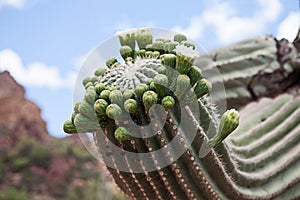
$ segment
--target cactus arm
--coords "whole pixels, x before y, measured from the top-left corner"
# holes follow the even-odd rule
[[[281,43],[271,36],[268,35],[264,36],[260,36],[242,41],[238,43],[213,51],[200,57],[197,61],[200,66],[205,66],[202,70],[204,74],[214,86],[222,81],[226,89],[226,99],[229,107],[235,106],[235,107],[244,105],[252,100],[253,98],[256,99],[261,96],[273,96],[285,91],[289,87],[298,81],[299,73],[299,67],[300,63],[298,58],[299,54],[295,48],[291,43]],[[222,75],[222,80],[217,76],[215,76],[213,72],[216,67]],[[215,96],[221,101],[223,97],[217,90]],[[284,54],[280,53],[282,48],[289,49],[288,54]],[[287,57],[289,59],[283,59],[283,57]]]

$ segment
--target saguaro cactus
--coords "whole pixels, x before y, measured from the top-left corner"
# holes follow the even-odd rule
[[[154,38],[150,30],[145,29],[119,35],[121,47],[120,52],[123,61],[116,58],[107,59],[106,68],[101,68],[95,71],[95,76],[84,79],[83,84],[86,89],[83,101],[75,105],[71,119],[66,121],[64,125],[64,131],[71,134],[85,132],[93,132],[96,145],[108,170],[121,190],[132,199],[266,199],[277,197],[284,197],[295,198],[300,196],[299,183],[300,178],[299,167],[300,161],[294,157],[298,148],[295,141],[299,139],[299,128],[294,117],[298,115],[299,98],[291,94],[280,96],[274,99],[264,99],[243,109],[240,114],[234,109],[227,110],[219,120],[218,110],[210,98],[209,94],[214,84],[205,79],[206,74],[213,81],[213,74],[208,72],[214,65],[205,64],[205,55],[200,63],[195,62],[198,55],[193,44],[184,35],[176,34],[172,40],[164,38]],[[240,77],[240,81],[253,76],[259,69],[250,70],[246,76],[241,72],[234,73],[232,65],[224,66],[227,62],[224,58],[222,67],[227,68],[230,73],[224,75],[230,81]],[[239,59],[245,59],[250,52],[254,52],[257,47],[249,47]],[[240,116],[248,120],[239,125]],[[230,55],[230,61],[234,60],[234,55]],[[244,99],[246,92],[239,95]],[[229,134],[230,140],[223,141]],[[242,82],[244,92],[246,83]],[[267,103],[269,108],[262,109]],[[285,152],[294,152],[291,156]]]

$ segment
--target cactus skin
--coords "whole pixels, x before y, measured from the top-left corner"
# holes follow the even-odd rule
[[[196,64],[198,63],[203,66],[202,71],[206,78],[212,83],[213,87],[221,82],[225,86],[226,94],[227,106],[238,108],[253,100],[256,100],[260,97],[264,96],[273,97],[281,93],[285,92],[288,88],[297,83],[300,75],[300,68],[299,53],[292,43],[288,43],[285,39],[279,41],[275,38],[269,35],[265,35],[244,40],[229,46],[210,52],[206,55],[200,56],[197,60]],[[224,97],[216,91],[216,95],[218,98],[216,104],[222,101]],[[213,73],[216,67],[222,76],[222,80]]]
[[[102,155],[104,162],[113,163],[114,167],[107,167],[120,189],[131,199],[241,199],[300,198],[300,192],[299,159],[293,159],[299,157],[297,141],[299,140],[299,113],[300,97],[299,93],[282,95],[274,99],[266,98],[245,107],[240,112],[241,124],[238,120],[238,114],[232,110],[225,112],[219,126],[217,120],[218,114],[214,105],[210,100],[209,93],[211,89],[218,80],[211,76],[209,72],[214,66],[205,64],[202,72],[194,69],[197,62],[188,65],[190,72],[183,68],[178,67],[177,61],[191,61],[191,58],[184,60],[181,55],[177,55],[176,46],[181,45],[186,41],[177,35],[176,41],[156,40],[164,44],[163,54],[157,57],[157,53],[153,53],[152,38],[146,29],[148,41],[144,43],[136,33],[136,38],[139,48],[148,50],[143,53],[137,53],[137,58],[133,58],[132,62],[126,62],[125,66],[120,65],[108,69],[105,74],[99,76],[98,81],[106,87],[97,98],[105,100],[112,107],[122,112],[129,114],[136,124],[145,125],[149,123],[148,109],[155,104],[162,104],[167,115],[165,123],[161,131],[157,123],[151,125],[151,131],[158,134],[148,138],[138,138],[129,136],[130,128],[128,118],[117,119],[108,113],[104,116],[97,115],[98,122],[103,124],[101,128],[105,135],[99,133],[99,129],[94,130],[94,139],[99,152],[109,152]],[[121,165],[125,165],[130,169],[135,167],[144,168],[144,162],[128,163],[125,158],[105,149],[108,145],[108,141],[105,136],[114,144],[127,151],[138,153],[146,153],[161,149],[168,145],[175,136],[179,136],[176,147],[185,149],[183,155],[176,160],[173,159],[177,149],[169,149],[163,159],[169,160],[171,164],[163,168],[159,168],[155,171],[141,173],[127,172],[117,170]],[[229,68],[236,58],[239,67],[248,56],[256,58],[262,63],[266,63],[255,54],[256,49],[272,49],[269,44],[246,47],[232,52],[227,52],[229,59],[224,55],[224,60],[220,61],[221,67],[221,72],[225,78],[225,86],[239,78],[240,93],[235,93],[235,87],[229,87],[227,91],[237,95],[229,96],[227,100],[242,98],[238,106],[244,105],[248,100],[250,94],[246,87],[248,82],[263,66],[259,66],[249,73],[233,73],[233,68]],[[182,95],[177,86],[184,90],[185,95],[193,88],[195,92],[201,115],[198,121],[188,104],[181,105],[177,102],[179,98],[175,95],[176,91]],[[124,105],[118,105],[110,102],[109,94],[101,95],[104,90],[109,91],[115,86],[114,90],[123,91]],[[124,77],[116,77],[115,72],[123,72],[132,68],[136,69],[137,64],[141,66],[135,73],[134,81]],[[186,87],[171,81],[182,75],[187,76],[191,87]],[[213,147],[205,157],[200,158],[198,154],[200,149],[206,142]],[[189,130],[196,130],[197,134],[190,146],[187,146]],[[181,108],[181,115],[190,122],[189,126],[180,127],[180,117],[177,112]],[[218,134],[208,142],[207,134],[210,127]],[[78,103],[74,108],[76,125],[82,116],[78,111]],[[72,128],[65,131],[73,134],[72,120],[67,120],[65,124]],[[167,78],[168,82],[154,80],[157,75]],[[150,162],[156,165],[161,158],[153,156]],[[124,99],[124,89],[134,92]],[[90,78],[84,81],[85,87],[89,84],[94,81]],[[247,69],[255,65],[251,63],[240,68]],[[170,72],[170,68],[178,70],[178,74]],[[158,70],[162,65],[166,67],[166,71]],[[87,126],[85,131],[91,131],[91,127]],[[226,66],[227,58],[232,63]],[[153,94],[157,94],[156,98],[150,99]],[[273,56],[273,50],[266,54]],[[230,124],[225,124],[229,116]],[[238,129],[231,133],[239,123]],[[252,43],[252,39],[243,43]],[[254,83],[263,86],[262,82]],[[263,92],[258,95],[269,95]],[[274,69],[270,74],[278,72]],[[172,88],[171,92],[165,88]],[[293,72],[292,65],[288,64]],[[284,140],[280,142],[283,136]]]

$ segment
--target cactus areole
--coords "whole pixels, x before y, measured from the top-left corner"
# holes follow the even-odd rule
[[[216,107],[210,97],[212,86],[195,61],[199,55],[195,44],[187,39],[184,35],[176,33],[167,37],[155,37],[150,29],[138,29],[117,34],[119,42],[118,55],[109,58],[96,66],[101,66],[88,76],[81,80],[85,90],[82,100],[75,104],[71,119],[66,121],[63,128],[66,133],[93,133],[93,139],[102,160],[120,188],[132,199],[200,199],[209,197],[218,199],[218,195],[202,174],[201,170],[204,166],[199,151],[206,149],[205,157],[226,138],[238,125],[239,116],[236,110],[232,109],[224,113],[221,120]],[[106,51],[111,51],[111,45]]]

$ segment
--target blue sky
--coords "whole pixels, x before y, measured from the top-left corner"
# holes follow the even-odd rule
[[[59,137],[67,136],[62,132],[62,124],[70,115],[72,111],[74,83],[82,63],[89,52],[102,42],[113,35],[118,31],[136,27],[158,27],[176,30],[185,33],[192,39],[209,50],[252,36],[268,33],[280,38],[285,37],[291,40],[293,39],[299,26],[299,11],[298,0],[253,0],[242,1],[238,0],[186,1],[182,3],[170,0],[160,1],[125,1],[55,0],[0,0],[0,71],[9,70],[12,74],[26,89],[26,96],[42,108],[42,116],[47,122],[47,127],[51,135]]]

